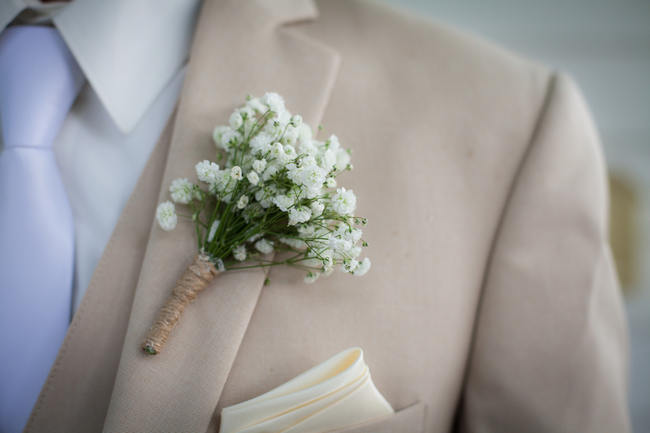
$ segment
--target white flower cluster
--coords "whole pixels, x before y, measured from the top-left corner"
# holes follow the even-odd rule
[[[277,261],[260,260],[259,267],[270,263],[291,265],[307,270],[306,281],[314,281],[322,274],[330,274],[337,264],[346,272],[356,275],[364,275],[370,269],[370,259],[361,259],[362,231],[356,226],[365,224],[365,219],[354,216],[357,200],[353,191],[337,185],[336,177],[345,170],[352,169],[349,152],[343,148],[335,134],[322,141],[315,138],[312,130],[299,115],[292,115],[286,108],[283,98],[275,93],[267,93],[261,98],[249,97],[244,105],[233,112],[227,126],[216,126],[212,136],[218,150],[220,164],[205,159],[195,166],[197,185],[182,177],[173,181],[169,189],[172,202],[188,206],[199,233],[203,233],[198,246],[215,261],[223,260],[227,269],[237,268],[237,263],[276,251],[292,251],[290,258]],[[166,230],[174,229],[177,220],[174,204],[168,201],[158,206],[157,216],[160,226]]]
[[[157,208],[156,216],[160,226],[163,230],[167,231],[171,231],[176,227],[177,221],[177,217],[173,203],[169,201],[164,202],[159,204]]]

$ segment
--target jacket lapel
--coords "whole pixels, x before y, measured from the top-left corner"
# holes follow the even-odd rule
[[[192,223],[181,223],[173,232],[164,232],[154,223],[152,227],[133,303],[110,404],[104,428],[104,432],[127,431],[205,431],[209,423],[253,312],[265,278],[265,271],[258,270],[221,274],[185,312],[163,352],[156,357],[146,357],[140,351],[139,344],[156,313],[177,279],[196,253]],[[248,2],[208,0],[204,5],[197,29],[163,177],[159,200],[165,200],[171,179],[191,176],[197,161],[215,158],[211,132],[216,123],[226,123],[231,111],[242,103],[247,93],[260,95],[267,91],[276,91],[284,95],[289,109],[302,115],[313,126],[319,122],[328,100],[339,63],[337,53],[299,33],[298,28],[289,24],[316,17],[316,9],[311,1],[293,0]],[[250,374],[263,374],[263,365],[260,370]]]

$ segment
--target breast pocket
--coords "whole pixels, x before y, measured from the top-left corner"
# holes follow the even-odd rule
[[[425,404],[418,402],[387,417],[340,429],[332,430],[327,433],[423,433],[424,419],[426,408]]]

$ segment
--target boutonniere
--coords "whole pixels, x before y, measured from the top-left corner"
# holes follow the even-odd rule
[[[370,259],[358,260],[363,246],[361,226],[366,224],[366,219],[354,215],[357,199],[353,191],[337,185],[336,176],[351,167],[349,151],[342,148],[337,137],[333,135],[322,141],[315,138],[310,127],[286,109],[283,98],[275,93],[267,93],[262,98],[248,97],[244,105],[233,112],[227,126],[217,126],[212,136],[217,147],[216,161],[203,160],[195,165],[197,184],[185,178],[174,179],[169,188],[171,200],[159,204],[156,215],[161,229],[174,230],[179,217],[187,217],[195,226],[197,253],[193,261],[184,272],[159,312],[142,345],[143,352],[154,355],[160,352],[185,308],[219,273],[235,270],[285,265],[304,270],[307,283],[329,274],[338,266],[346,273],[362,276],[370,269]],[[176,205],[182,206],[183,212],[176,212]]]

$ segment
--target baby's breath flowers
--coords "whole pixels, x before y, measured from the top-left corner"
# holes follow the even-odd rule
[[[159,204],[157,208],[156,216],[159,224],[162,229],[166,231],[171,231],[176,227],[177,223],[177,216],[175,210],[174,204],[170,201],[166,201]]]
[[[193,264],[192,275],[186,273],[163,309],[143,346],[146,353],[157,353],[166,339],[157,325],[167,325],[167,335],[176,322],[169,325],[170,304],[178,303],[177,292],[191,300],[219,271],[285,265],[304,270],[306,282],[314,282],[322,275],[330,275],[336,267],[350,274],[360,276],[369,271],[371,263],[368,257],[360,259],[363,245],[361,226],[366,225],[366,219],[354,215],[357,199],[353,191],[337,185],[336,177],[344,171],[352,169],[349,151],[343,148],[335,134],[324,140],[315,139],[312,130],[299,115],[293,115],[286,109],[283,98],[276,93],[267,93],[262,98],[248,97],[246,103],[232,113],[227,126],[216,126],[212,136],[218,150],[216,161],[203,160],[195,165],[197,184],[181,177],[172,181],[169,190],[172,201],[165,201],[158,206],[157,217],[160,227],[170,231],[178,224],[174,202],[189,210],[189,217],[194,224],[197,237],[198,254]]]

